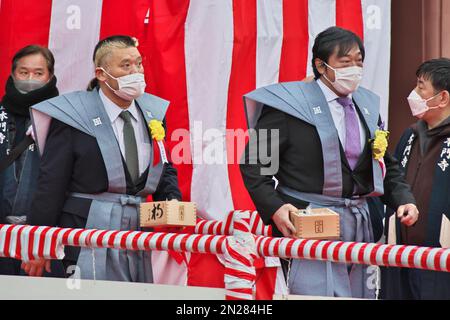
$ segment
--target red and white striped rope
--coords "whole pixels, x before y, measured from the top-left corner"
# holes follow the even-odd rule
[[[265,257],[270,256],[285,258],[295,258],[313,260],[323,260],[335,262],[398,267],[413,268],[440,271],[450,272],[450,249],[425,247],[398,245],[387,245],[371,243],[365,243],[334,241],[310,240],[301,239],[273,238],[259,236],[256,239],[258,254]]]
[[[179,252],[193,252],[219,254],[223,254],[227,237],[210,235],[161,233],[150,232],[93,230],[15,225],[0,225],[0,256],[21,259],[25,261],[38,258],[60,259],[62,251],[64,245],[95,248],[109,248],[135,250],[173,250]],[[386,245],[366,243],[278,238],[256,236],[256,243],[257,253],[261,257],[297,258],[315,260],[326,260],[335,262],[390,266],[425,269],[450,272],[450,249],[397,245]]]
[[[227,238],[227,251],[225,255],[225,271],[224,278],[227,300],[254,300],[254,293],[256,277],[256,272],[253,262],[257,255],[254,236],[250,232],[250,227],[249,220],[251,213],[248,211],[241,211],[233,213],[233,236]]]
[[[250,228],[251,233],[258,235],[267,236],[271,236],[272,232],[271,226],[266,226],[260,217],[257,211],[241,211],[237,210],[229,213],[224,221],[208,220],[202,220],[198,221],[195,227],[195,233],[198,234],[223,235],[233,235],[233,220],[236,215],[240,213],[245,213],[249,215],[244,220],[248,221]]]

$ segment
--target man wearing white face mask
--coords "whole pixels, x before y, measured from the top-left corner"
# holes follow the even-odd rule
[[[421,215],[416,225],[410,228],[405,228],[400,225],[387,225],[387,234],[391,243],[432,247],[450,247],[450,202],[448,202],[450,191],[450,59],[443,58],[425,61],[417,70],[417,85],[407,98],[412,114],[420,119],[404,132],[397,146],[395,155],[401,162],[401,167],[404,171],[407,181],[411,186]],[[412,269],[384,268],[382,275],[382,296],[387,299],[450,299],[450,273]],[[392,210],[388,210],[388,216],[392,214]]]
[[[311,207],[328,207],[340,214],[341,241],[374,242],[372,226],[366,198],[382,195],[383,201],[397,210],[403,224],[411,225],[417,220],[418,214],[414,198],[403,178],[397,161],[388,154],[376,158],[369,141],[380,124],[379,97],[360,86],[364,56],[364,47],[359,37],[348,30],[332,27],[319,34],[314,42],[312,64],[316,81],[281,83],[258,89],[245,96],[249,126],[257,129],[257,138],[248,144],[241,170],[246,185],[260,215],[265,223],[274,226],[274,235],[290,237],[295,230],[289,219],[289,211]],[[370,286],[370,277],[365,266],[293,259],[286,268],[289,273],[290,292],[294,294],[322,296],[341,296],[367,298],[374,298],[374,290]],[[272,144],[272,134],[264,134],[263,130],[278,130],[279,140],[275,142],[279,149],[279,171],[267,174],[263,170],[274,165],[259,157],[259,153],[252,147]],[[278,180],[278,186],[274,189],[273,176]]]
[[[155,201],[162,200],[181,199],[176,171],[169,162],[161,139],[155,140],[148,124],[163,121],[169,103],[155,96],[145,93],[144,71],[136,40],[128,36],[113,36],[99,41],[94,52],[95,78],[90,82],[89,90],[70,93],[31,107],[37,143],[42,156],[38,185],[31,210],[28,223],[32,225],[40,225],[109,230],[139,230],[139,204],[151,195]],[[149,252],[101,249],[95,249],[95,264],[91,249],[66,247],[64,262],[66,269],[76,264],[80,269],[82,279],[111,280],[139,282],[152,282],[151,256]],[[22,264],[23,269],[30,275],[40,276],[44,268],[48,268],[48,261],[37,260]]]
[[[39,162],[39,156],[32,137],[30,128],[31,121],[29,108],[33,105],[58,95],[58,90],[56,86],[57,81],[54,75],[54,67],[55,61],[53,55],[49,49],[36,45],[29,45],[17,51],[12,59],[11,75],[6,82],[5,91],[0,107],[0,223],[17,224],[26,224],[26,216],[29,212],[33,193],[36,185]],[[0,258],[0,274],[18,274],[20,270],[20,263],[17,268],[13,268],[16,262]]]

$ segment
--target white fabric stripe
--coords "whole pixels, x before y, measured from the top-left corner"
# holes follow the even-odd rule
[[[387,123],[388,119],[389,91],[390,58],[391,44],[391,0],[361,0],[364,25],[364,42],[366,51],[366,55],[364,65],[364,73],[362,85],[378,94],[381,99],[381,109],[380,111],[382,119]]]
[[[12,257],[14,257],[16,253],[16,249],[17,235],[19,228],[16,226],[11,233],[10,241],[9,252]]]
[[[298,255],[298,249],[301,242],[302,241],[294,241],[294,242],[291,248],[291,256],[292,258],[296,258],[300,257]]]
[[[23,229],[20,237],[21,249],[19,253],[23,261],[27,261],[28,259],[28,242],[30,231],[32,228],[32,226],[25,226],[24,229]]]
[[[106,233],[105,234],[102,240],[102,243],[103,247],[107,247],[108,245],[109,240],[111,236],[115,231],[113,230],[111,230]]]
[[[253,299],[252,295],[240,293],[231,291],[227,291],[226,294],[228,296],[238,298],[242,300],[251,300]]]
[[[139,237],[137,241],[137,245],[140,251],[141,250],[145,250],[144,241],[148,234],[144,233],[142,233]]]
[[[52,241],[53,235],[54,234],[56,230],[55,228],[51,228],[47,233],[45,238],[44,253],[44,257],[46,257],[50,258],[51,245]]]
[[[359,243],[353,247],[351,255],[351,259],[353,263],[355,263],[359,262],[358,259],[359,254],[361,247],[365,244],[361,243]]]
[[[325,258],[329,257],[331,260],[333,257],[333,252],[335,247],[337,246],[338,242],[333,242],[328,248],[326,252],[326,255],[324,257],[320,257],[320,260],[328,260]]]
[[[388,259],[391,264],[395,265],[396,261],[397,254],[401,247],[397,245],[392,248],[388,255]]]
[[[403,266],[408,266],[408,257],[410,253],[414,248],[413,246],[408,246],[403,252],[401,256],[401,261]]]
[[[283,7],[282,0],[259,0],[257,3],[257,43],[256,66],[256,88],[278,82],[279,78],[279,69],[281,56],[283,37]]]
[[[314,242],[312,241],[308,241],[304,247],[304,256],[307,260],[308,259],[311,257],[311,248]]]
[[[159,233],[156,234],[151,238],[149,242],[149,246],[151,250],[156,250],[156,246],[157,240],[163,235]]]
[[[427,267],[429,267],[431,269],[435,270],[437,266],[436,266],[434,261],[436,254],[437,253],[439,249],[434,249],[430,251],[426,261]]]
[[[134,237],[138,234],[139,234],[139,231],[135,231],[131,233],[130,233],[127,238],[126,245],[127,249],[132,249],[132,245]]]
[[[167,248],[169,247],[169,243],[171,239],[177,236],[176,234],[172,234],[168,236],[165,236],[162,241],[162,246],[163,248]]]
[[[232,279],[233,282],[227,283],[227,290],[239,289],[243,289],[243,288],[247,289],[251,289],[252,287],[252,285],[250,281],[237,278],[233,276],[229,276],[230,280],[229,281]]]
[[[416,253],[414,256],[414,266],[418,268],[421,267],[421,259],[423,254],[426,249],[427,248],[420,248]]]
[[[200,1],[191,1],[185,25],[185,48],[187,91],[189,110],[189,114],[193,168],[191,186],[191,200],[198,204],[198,211],[205,219],[219,220],[223,219],[223,212],[230,212],[233,208],[233,204],[228,174],[226,142],[226,128],[228,93],[228,88],[231,70],[233,43],[233,7],[232,0],[204,0]],[[205,134],[202,140],[204,129]]]
[[[102,13],[102,0],[79,1],[67,0],[60,0],[56,1],[52,1],[52,7],[49,38],[49,48],[53,53],[55,57],[55,72],[58,79],[58,88],[61,93],[77,90],[85,90],[87,85],[94,75],[94,67],[92,61],[92,54],[99,39],[101,15]]]
[[[210,238],[206,236],[201,238],[198,244],[198,248],[200,252],[206,252],[205,247],[206,247],[206,243],[207,239],[208,239]]]
[[[346,259],[346,253],[351,243],[348,242],[346,243],[342,246],[341,247],[339,250],[338,255],[339,261],[345,261]]]
[[[5,256],[6,246],[5,240],[7,232],[7,231],[9,228],[9,226],[2,226],[0,229],[0,256],[3,257]]]
[[[388,246],[389,245],[382,245],[378,250],[376,254],[376,261],[378,266],[383,265],[383,257],[384,253],[386,250]]]
[[[308,18],[309,40],[309,44],[307,66],[307,75],[313,75],[311,63],[312,55],[312,49],[314,42],[316,36],[321,32],[328,28],[328,27],[335,26],[336,22],[336,5],[335,0],[308,0]]]
[[[363,261],[367,264],[371,265],[371,256],[373,248],[377,245],[374,243],[370,243],[365,249],[364,255],[363,257]]]

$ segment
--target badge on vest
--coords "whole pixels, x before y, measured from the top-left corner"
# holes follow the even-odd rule
[[[315,107],[313,109],[314,114],[318,115],[316,114],[322,114],[321,107],[319,106]]]
[[[92,119],[95,126],[99,126],[103,124],[102,123],[100,117],[97,118],[93,119]]]

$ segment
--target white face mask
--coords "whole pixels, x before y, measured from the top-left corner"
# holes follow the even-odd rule
[[[323,74],[324,78],[327,79],[338,92],[344,95],[347,95],[355,91],[359,86],[362,80],[363,68],[358,66],[354,66],[336,69],[330,66],[325,62],[323,63],[335,72],[335,81],[331,82],[326,76],[327,75]]]
[[[45,86],[46,82],[39,80],[32,79],[22,80],[18,80],[14,79],[14,84],[17,90],[23,94],[29,93],[30,92],[41,88]]]
[[[407,99],[413,116],[414,116],[418,118],[422,118],[425,113],[429,110],[440,108],[438,106],[434,107],[428,107],[427,102],[431,100],[440,94],[440,92],[432,97],[431,97],[427,99],[423,99],[414,89],[410,94]]]
[[[145,78],[144,74],[140,73],[135,73],[116,78],[111,75],[105,70],[101,68],[107,75],[118,82],[119,89],[117,90],[113,89],[106,81],[105,83],[116,95],[123,99],[127,101],[132,101],[140,97],[144,93],[146,86]]]

